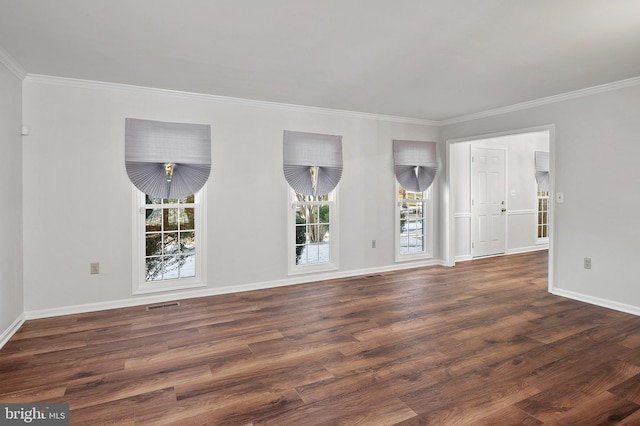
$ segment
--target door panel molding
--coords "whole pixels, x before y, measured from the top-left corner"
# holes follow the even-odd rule
[[[489,148],[471,145],[471,246],[471,257],[478,257],[502,254],[506,253],[506,167],[507,149],[495,147]]]

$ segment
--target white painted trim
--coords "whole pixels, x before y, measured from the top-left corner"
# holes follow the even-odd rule
[[[533,246],[522,247],[511,249],[507,249],[506,253],[507,255],[514,254],[526,253],[531,252],[544,250],[548,250],[549,247],[548,244],[541,244]]]
[[[555,288],[550,292],[555,295],[571,299],[606,308],[638,316],[640,316],[640,307],[626,304],[614,301],[608,299],[604,299],[558,288]]]
[[[510,215],[529,215],[533,214],[533,215],[537,214],[537,211],[534,209],[523,209],[521,210],[508,210],[507,213],[508,217]]]
[[[479,259],[489,257],[497,257],[506,255],[519,254],[533,252],[537,251],[548,250],[548,244],[540,244],[540,245],[524,247],[517,248],[511,249],[507,249],[504,254],[499,254],[488,256],[483,256],[477,258]],[[456,262],[463,261],[473,260],[474,258],[468,254],[458,255],[455,257]]]
[[[10,71],[17,77],[21,80],[24,80],[27,74],[17,62],[14,58],[9,55],[9,53],[0,46],[0,63],[6,66],[9,71]]]
[[[24,80],[40,83],[82,88],[103,89],[111,91],[122,91],[130,93],[161,95],[187,99],[193,99],[226,104],[247,105],[264,108],[307,112],[383,121],[433,126],[439,127],[508,113],[592,95],[639,85],[640,81],[640,76],[551,96],[512,105],[443,120],[434,120],[394,116],[360,112],[263,101],[172,90],[122,84],[25,73],[9,55],[0,49],[0,62],[4,63],[15,75]]]
[[[555,249],[555,218],[556,212],[554,196],[555,192],[555,124],[520,129],[510,130],[455,139],[445,141],[446,151],[445,161],[446,165],[446,171],[443,192],[441,199],[444,209],[443,238],[442,245],[445,251],[445,257],[444,261],[447,266],[455,266],[456,261],[455,246],[456,237],[455,214],[452,207],[454,194],[451,190],[452,175],[451,170],[451,145],[456,143],[477,141],[505,136],[526,134],[528,133],[549,132],[550,172],[550,201],[549,232],[551,237],[549,241],[548,282],[548,291],[553,293],[555,267],[554,263]]]
[[[0,350],[20,328],[25,321],[26,317],[24,312],[19,315],[13,323],[4,331],[0,335]]]
[[[454,213],[454,218],[457,219],[466,219],[464,218],[470,219],[471,217],[471,212],[462,212],[460,213]]]
[[[384,267],[363,269],[343,272],[339,271],[311,276],[297,277],[292,277],[288,279],[245,284],[241,285],[214,287],[201,290],[194,290],[152,295],[146,295],[138,297],[110,301],[68,306],[56,308],[28,311],[24,313],[24,318],[28,320],[66,315],[137,306],[187,299],[266,289],[343,278],[362,276],[432,266],[446,266],[440,260],[431,260],[427,261],[408,263]]]
[[[469,254],[467,255],[459,255],[455,257],[455,261],[457,262],[461,262],[466,261],[473,260],[473,257]]]
[[[640,84],[640,76],[627,79],[586,88],[525,102],[489,110],[444,120],[438,121],[438,126],[442,126],[495,116],[517,111],[533,108],[549,104],[556,103],[596,94],[620,89],[635,86]]]
[[[32,74],[27,74],[25,81],[37,83],[79,88],[106,90],[113,92],[119,92],[171,97],[183,99],[204,101],[226,105],[242,105],[268,109],[321,114],[350,118],[366,119],[390,122],[434,126],[438,126],[438,121],[414,118],[394,116],[334,109],[256,100],[238,98],[223,96],[147,87],[122,84],[42,75]]]

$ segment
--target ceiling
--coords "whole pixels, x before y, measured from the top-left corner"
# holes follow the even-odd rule
[[[26,73],[91,80],[284,103],[440,121],[640,76],[640,1],[634,0],[215,0],[0,0],[0,46]]]

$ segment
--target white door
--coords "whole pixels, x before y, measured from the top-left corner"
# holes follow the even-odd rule
[[[505,236],[506,214],[505,195],[506,191],[505,182],[505,149],[480,148],[472,147],[471,156],[471,174],[472,178],[471,189],[471,213],[472,221],[471,225],[472,241],[471,257],[478,257],[505,253]]]

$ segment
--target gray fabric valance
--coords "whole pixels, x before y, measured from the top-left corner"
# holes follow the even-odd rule
[[[200,190],[208,179],[211,167],[211,133],[209,125],[164,122],[126,118],[125,123],[125,166],[131,182],[142,192],[154,198],[184,198]]]
[[[283,165],[285,178],[291,187],[297,192],[304,195],[325,195],[331,192],[337,185],[341,178],[343,170],[342,145],[342,136],[317,134],[285,130],[283,146]]]
[[[413,192],[422,192],[428,189],[432,183],[437,173],[437,168],[436,142],[427,142],[403,140],[393,140],[394,166],[394,170],[397,180],[404,189]]]
[[[550,172],[550,163],[549,152],[535,151],[535,178],[538,184],[539,189],[546,192],[550,191],[550,184],[549,180]]]

